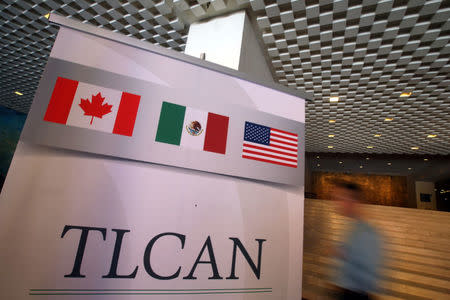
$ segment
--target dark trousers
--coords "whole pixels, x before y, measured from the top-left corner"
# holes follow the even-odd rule
[[[340,289],[339,293],[338,291],[337,299],[340,300],[370,300],[371,298],[367,293],[361,292],[357,292],[345,289]]]

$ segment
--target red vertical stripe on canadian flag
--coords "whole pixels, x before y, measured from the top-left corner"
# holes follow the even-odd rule
[[[207,123],[206,130],[204,146],[204,151],[216,152],[217,153],[225,154],[226,148],[227,137],[228,129],[229,117],[224,116],[212,113],[208,113]]]
[[[128,136],[132,136],[135,122],[138,110],[140,100],[140,96],[133,94],[124,92],[123,91],[114,126],[113,133]]]
[[[60,77],[58,77],[46,112],[44,119],[46,121],[58,123],[62,124],[66,124],[73,101],[78,85],[78,81],[76,81]]]

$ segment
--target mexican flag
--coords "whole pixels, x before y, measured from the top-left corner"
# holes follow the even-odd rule
[[[225,155],[228,130],[229,117],[184,106],[168,102],[163,102],[160,115],[156,137],[155,141],[194,149],[219,153]]]
[[[133,94],[103,87],[60,77],[58,77],[44,117],[45,121],[85,128],[127,136],[132,136],[140,100],[140,96]]]

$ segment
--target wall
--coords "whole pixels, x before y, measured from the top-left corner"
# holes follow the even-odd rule
[[[261,47],[251,23],[249,19],[245,13],[244,14],[245,18],[243,35],[242,36],[242,43],[240,59],[239,66],[239,71],[246,73],[250,75],[254,78],[260,80],[264,82],[273,82],[273,77],[269,65],[271,65],[271,61],[267,62]]]
[[[407,207],[412,208],[417,208],[416,194],[415,187],[415,181],[413,176],[412,175],[408,175],[410,176],[407,176],[407,187],[408,199],[408,203]]]
[[[450,178],[436,182],[435,187],[437,191],[436,194],[436,198],[437,210],[450,212]]]
[[[244,11],[240,11],[229,15],[217,17],[206,21],[195,23],[190,26],[185,50],[185,54],[191,55],[199,58],[201,53],[205,53],[205,60],[212,62],[231,68],[238,70],[249,75],[253,78],[265,82],[273,82],[273,78],[269,64],[264,55],[263,51],[253,28],[252,24]]]
[[[374,204],[394,206],[408,207],[408,193],[407,178],[404,176],[376,175],[360,174],[332,173],[326,172],[313,172],[311,181],[305,180],[313,185],[307,191],[312,190],[318,199],[332,199],[333,195],[333,189],[332,185],[335,180],[343,180],[355,183],[361,186],[363,191],[362,193],[363,197],[362,202],[370,204]]]
[[[415,185],[416,187],[416,194],[417,208],[424,209],[431,209],[436,210],[436,197],[434,189],[435,189],[435,186],[433,182],[416,181]],[[421,193],[427,194],[431,194],[431,202],[422,202],[420,198]]]
[[[243,12],[214,18],[205,22],[200,22],[191,24],[185,49],[185,54],[191,55],[198,58],[200,57],[201,53],[205,53],[205,60],[222,65],[234,69],[238,69],[241,50],[241,46],[245,17],[245,13]]]
[[[7,108],[0,105],[0,174],[0,192],[5,178],[8,170],[18,141],[26,118],[26,115]]]
[[[382,234],[384,238],[385,264],[380,289],[379,299],[450,299],[450,242],[448,238],[450,234],[450,214],[445,212],[373,205],[363,205],[366,215]],[[328,278],[332,272],[335,261],[328,256],[329,251],[342,239],[348,220],[334,212],[333,201],[305,199],[304,238],[303,281],[303,297],[308,300],[315,299],[333,299],[333,291],[330,286]]]

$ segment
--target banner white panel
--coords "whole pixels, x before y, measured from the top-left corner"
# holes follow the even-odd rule
[[[90,153],[39,145],[28,138],[19,141],[0,199],[0,299],[91,299],[95,294],[95,299],[141,299],[143,295],[156,299],[203,299],[301,299],[301,283],[303,227],[303,175],[297,186],[272,183],[118,158]],[[186,74],[186,81],[164,76],[164,66],[146,62],[144,52],[114,41],[71,29],[62,26],[50,57],[153,82],[170,87],[192,87],[193,82],[206,80],[212,71],[200,73],[194,80],[189,70],[180,70],[180,74]],[[304,123],[304,102],[293,96],[274,90],[272,102],[261,96],[252,84],[229,76],[223,91],[230,93],[222,105],[235,104]],[[90,41],[91,49],[81,49],[76,46],[82,39]],[[186,102],[198,96],[187,94]],[[33,110],[45,111],[45,108],[33,106]]]

